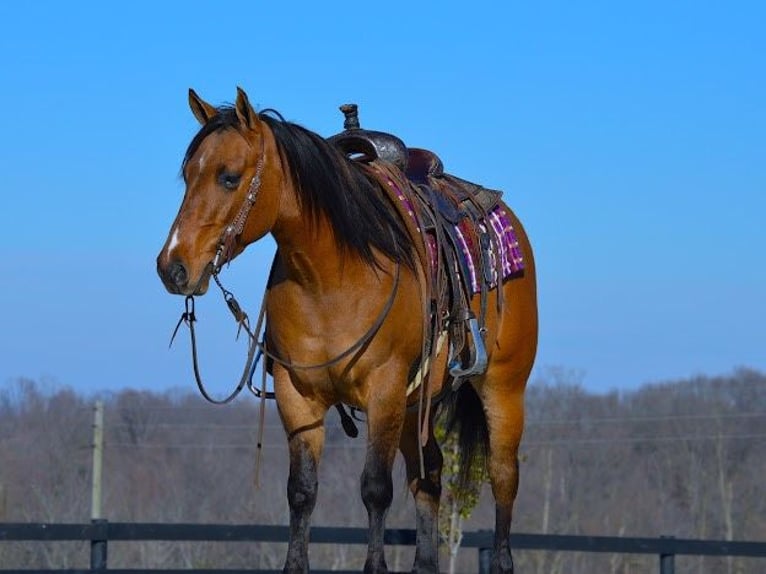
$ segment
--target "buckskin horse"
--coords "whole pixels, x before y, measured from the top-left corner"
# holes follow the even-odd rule
[[[478,455],[488,473],[497,511],[491,572],[513,572],[509,535],[519,472],[517,455],[523,427],[525,385],[533,364],[537,342],[537,312],[534,262],[530,243],[520,222],[497,193],[445,173],[436,154],[407,147],[395,136],[359,129],[357,118],[347,110],[346,131],[329,140],[284,119],[271,109],[257,112],[239,87],[235,104],[214,107],[189,90],[189,106],[202,127],[191,141],[181,166],[186,192],[156,265],[167,291],[191,297],[204,294],[222,266],[269,232],[278,244],[263,303],[265,326],[261,349],[268,359],[278,410],[289,443],[288,499],[291,531],[284,572],[308,572],[309,523],[318,490],[317,470],[323,448],[325,415],[331,407],[356,409],[366,414],[367,454],[361,477],[361,496],[369,517],[368,549],[365,573],[385,573],[384,520],[393,497],[392,466],[398,449],[404,457],[408,484],[415,501],[417,533],[414,572],[438,572],[438,515],[442,456],[432,430],[437,403],[451,406],[452,423],[459,434],[464,470]]]

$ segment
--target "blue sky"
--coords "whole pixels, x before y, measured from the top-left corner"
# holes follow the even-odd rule
[[[500,189],[526,225],[537,252],[541,321],[540,348],[535,378],[561,367],[591,390],[630,389],[647,382],[692,375],[725,373],[740,365],[766,370],[766,224],[766,142],[765,5],[759,2],[556,2],[388,3],[0,2],[0,109],[5,114],[0,142],[0,256],[6,267],[0,275],[0,385],[23,375],[88,392],[134,387],[150,389],[193,388],[185,339],[168,352],[167,340],[184,302],[165,293],[155,273],[155,260],[184,192],[178,174],[182,154],[198,127],[185,102],[189,86],[214,104],[233,101],[237,84],[246,89],[253,104],[279,109],[284,116],[326,136],[341,129],[340,103],[358,102],[363,126],[395,133],[412,145],[436,150],[451,173]],[[224,391],[236,377],[245,350],[234,343],[231,319],[218,297],[198,301],[204,367],[214,390]],[[252,246],[223,276],[242,303],[255,314],[273,251],[271,240]]]

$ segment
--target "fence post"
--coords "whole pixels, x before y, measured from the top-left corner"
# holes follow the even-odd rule
[[[107,552],[108,528],[106,519],[93,519],[91,522],[93,526],[91,540],[90,569],[93,571],[106,571],[107,567]]]
[[[668,551],[668,552],[660,554],[660,574],[675,574],[675,555],[672,551]],[[671,539],[675,537],[669,536],[661,536],[660,539]]]
[[[660,554],[660,574],[675,574],[674,561],[674,554]]]
[[[102,483],[103,449],[103,438],[104,406],[101,400],[95,402],[94,411],[93,434],[92,481],[91,519],[97,519],[102,518],[101,513]]]
[[[482,548],[484,547],[478,549],[478,562],[479,560],[478,574],[490,574],[492,550],[491,548]]]

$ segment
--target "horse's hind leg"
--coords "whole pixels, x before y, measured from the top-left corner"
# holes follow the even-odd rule
[[[492,574],[512,574],[514,570],[509,541],[513,507],[519,485],[518,449],[522,434],[524,417],[524,409],[523,394],[527,375],[508,378],[508,373],[501,369],[490,367],[483,384],[478,385],[479,393],[483,403],[489,432],[489,447],[488,470],[496,507],[496,514],[493,555],[490,570]]]
[[[283,573],[288,574],[303,574],[309,572],[308,551],[310,518],[316,502],[318,487],[317,469],[324,441],[324,417],[327,410],[326,406],[307,400],[298,393],[284,369],[275,364],[274,373],[274,383],[280,414],[288,439],[290,465],[287,491],[290,514],[290,536],[286,561]]]
[[[438,514],[441,489],[441,474],[443,459],[440,449],[433,435],[433,426],[429,425],[430,431],[428,441],[423,448],[424,478],[420,477],[419,430],[417,411],[407,415],[400,443],[400,448],[405,460],[408,484],[415,500],[416,512],[416,549],[413,573],[438,574]]]

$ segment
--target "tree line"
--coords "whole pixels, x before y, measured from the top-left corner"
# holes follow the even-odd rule
[[[703,376],[646,385],[635,390],[594,393],[581,386],[577,373],[553,369],[529,385],[526,397],[527,422],[521,449],[521,484],[514,515],[514,532],[620,536],[661,536],[734,540],[766,539],[766,499],[762,485],[766,470],[766,374],[742,368],[725,376]],[[110,521],[288,524],[286,495],[287,445],[273,404],[267,409],[258,487],[255,483],[258,401],[247,397],[226,406],[210,405],[189,389],[161,392],[127,390],[98,396],[105,403],[103,513]],[[92,455],[93,396],[22,378],[0,388],[0,522],[87,522],[90,518]],[[286,548],[283,544],[190,542],[135,542],[110,544],[110,568],[281,568]],[[327,445],[320,469],[320,492],[313,524],[333,526],[366,526],[366,513],[359,497],[359,480],[365,453],[363,422],[359,439],[346,437],[333,410],[327,419]],[[622,574],[657,571],[657,557],[518,551],[514,555],[519,572],[542,574],[599,572]],[[86,568],[89,552],[83,543],[0,543],[0,568]],[[678,557],[676,572],[736,574],[763,571],[766,565],[754,559]],[[365,548],[312,545],[312,566],[320,568],[352,569],[363,565]],[[399,460],[395,469],[395,500],[386,523],[391,527],[413,528],[414,508],[405,484],[403,464]],[[494,510],[486,485],[463,529],[492,529]],[[389,568],[395,572],[410,569],[412,548],[394,547],[388,550]],[[456,564],[459,573],[476,570],[476,552],[460,551]]]

